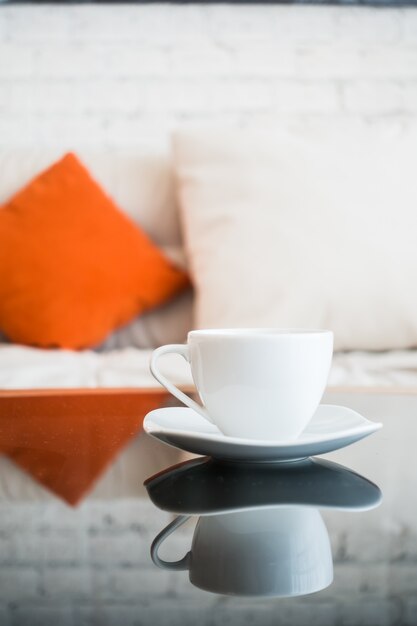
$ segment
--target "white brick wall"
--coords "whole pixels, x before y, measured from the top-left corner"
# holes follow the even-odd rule
[[[344,120],[348,123],[378,123],[387,120],[403,123],[417,114],[417,11],[410,9],[377,9],[356,7],[179,5],[117,6],[8,6],[0,8],[0,145],[61,143],[64,147],[88,143],[104,146],[129,144],[164,145],[169,130],[178,125],[194,124],[266,122],[278,119],[299,124]]]

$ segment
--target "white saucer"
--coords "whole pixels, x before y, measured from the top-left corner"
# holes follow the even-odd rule
[[[163,408],[149,412],[144,421],[144,429],[146,433],[170,445],[195,454],[206,455],[225,460],[267,462],[292,460],[325,453],[347,446],[369,435],[382,427],[381,423],[371,422],[356,412],[348,408],[334,405],[320,405],[307,427],[295,441],[287,442],[243,439],[224,435],[217,428],[191,409],[183,407]]]

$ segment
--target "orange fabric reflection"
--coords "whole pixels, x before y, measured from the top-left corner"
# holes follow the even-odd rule
[[[71,505],[76,505],[87,493],[120,450],[141,430],[143,419],[148,412],[161,406],[166,400],[168,394],[158,390],[116,390],[87,391],[83,390],[62,390],[45,392],[3,392],[0,396],[0,452],[5,454],[44,486]]]

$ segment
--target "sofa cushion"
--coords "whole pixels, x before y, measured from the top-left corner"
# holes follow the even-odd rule
[[[64,350],[55,351],[12,345],[2,345],[0,349],[0,398],[2,390],[81,388],[137,388],[148,389],[161,388],[150,372],[149,365],[152,351],[129,348],[101,353],[89,350],[75,352]],[[344,387],[391,388],[400,392],[401,387],[417,390],[417,350],[373,352],[341,352],[334,355],[328,382],[329,387]],[[161,372],[177,386],[193,387],[193,382],[189,365],[186,361],[177,355],[168,354],[160,361]]]
[[[189,262],[197,292],[196,323],[198,327],[258,326],[328,328],[334,331],[336,350],[366,349],[377,350],[417,346],[417,210],[417,179],[414,171],[417,158],[417,125],[406,127],[360,127],[349,133],[334,128],[299,132],[269,129],[265,132],[247,131],[183,131],[174,137],[174,153]]]
[[[161,389],[160,385],[150,373],[149,364],[152,351],[128,348],[100,353],[90,350],[75,351],[65,350],[49,350],[9,344],[0,345],[0,396],[2,390],[85,388],[124,388]],[[192,377],[188,363],[176,355],[166,355],[161,362],[161,371],[177,385],[186,386],[192,385]]]
[[[0,311],[0,328],[10,340],[19,343],[49,347],[81,348],[99,343],[112,330],[132,319],[137,314],[162,304],[189,284],[186,273],[174,266],[130,219],[120,211],[111,199],[106,195],[73,154],[68,154],[36,178],[7,202],[0,211],[0,297],[2,304]]]

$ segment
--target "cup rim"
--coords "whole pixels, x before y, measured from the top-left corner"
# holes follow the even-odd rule
[[[255,338],[265,337],[272,338],[278,338],[294,336],[313,335],[326,335],[333,336],[333,331],[326,329],[289,328],[256,327],[252,328],[220,328],[198,329],[192,330],[188,332],[188,339],[197,338],[208,338],[212,337],[233,338],[244,338],[242,337]]]

